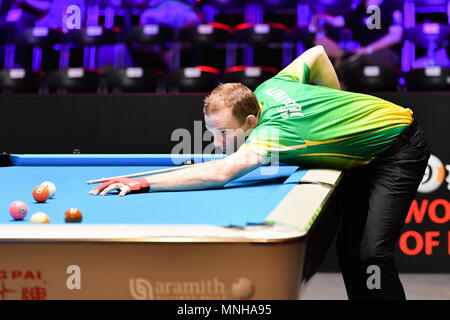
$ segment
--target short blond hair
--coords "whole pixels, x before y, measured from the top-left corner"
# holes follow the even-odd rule
[[[219,110],[225,107],[232,108],[232,115],[242,124],[248,115],[258,116],[260,110],[259,103],[254,93],[246,86],[240,83],[225,83],[218,86],[212,91],[210,95],[205,98],[203,112],[206,114]]]

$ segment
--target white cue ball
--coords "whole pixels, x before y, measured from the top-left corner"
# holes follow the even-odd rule
[[[47,187],[47,188],[49,191],[49,198],[53,198],[54,197],[56,192],[56,188],[54,184],[53,183],[49,181],[44,181],[46,182],[41,183],[41,185]]]

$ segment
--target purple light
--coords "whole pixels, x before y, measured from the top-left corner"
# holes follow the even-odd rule
[[[103,32],[103,31],[102,27],[98,26],[89,26],[86,31],[87,35],[92,37],[101,36]]]
[[[424,23],[423,26],[423,33],[426,34],[439,34],[440,32],[440,25],[437,23]]]
[[[44,37],[48,36],[49,32],[49,31],[48,27],[34,27],[32,30],[32,35],[35,37]]]
[[[447,0],[422,0],[421,2],[431,5],[445,5],[447,2]]]
[[[23,10],[19,8],[20,9],[12,9],[8,11],[6,18],[6,22],[15,22],[19,21],[22,16]]]
[[[329,5],[334,4],[335,0],[320,0],[320,3],[323,5]]]
[[[268,4],[272,5],[276,5],[281,3],[283,1],[279,0],[266,0],[265,2]]]

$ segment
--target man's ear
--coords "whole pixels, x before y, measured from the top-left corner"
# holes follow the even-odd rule
[[[247,123],[251,128],[255,128],[257,124],[257,118],[253,115],[249,115],[246,117],[246,121]]]

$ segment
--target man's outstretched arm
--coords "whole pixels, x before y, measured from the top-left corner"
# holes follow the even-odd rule
[[[146,178],[150,185],[150,190],[161,191],[192,190],[196,190],[222,187],[227,183],[247,173],[261,165],[262,159],[259,155],[248,151],[238,151],[223,159],[207,162],[202,165],[172,172],[165,174],[149,176]]]
[[[120,195],[123,196],[133,190],[138,190],[148,188],[153,191],[170,191],[197,190],[223,187],[227,183],[238,178],[262,165],[264,159],[259,155],[253,152],[244,150],[238,150],[237,152],[223,159],[207,162],[197,166],[187,167],[181,170],[152,175],[137,179],[124,179],[110,180],[89,192],[94,195],[105,195],[111,191],[116,190],[120,190]]]
[[[303,54],[298,57],[281,72],[292,74],[295,78],[300,80],[302,77],[300,73],[304,63],[310,68],[310,78],[319,84],[327,87],[340,90],[341,89],[339,81],[333,66],[322,45],[318,45],[306,50]]]

